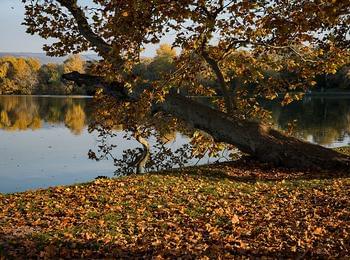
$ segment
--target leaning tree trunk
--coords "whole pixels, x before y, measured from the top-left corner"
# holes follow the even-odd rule
[[[163,111],[183,120],[191,125],[195,128],[205,131],[213,137],[215,141],[227,143],[236,146],[239,150],[252,156],[256,159],[263,162],[272,163],[279,166],[298,168],[347,169],[350,165],[350,157],[318,145],[309,143],[286,135],[264,124],[230,117],[225,113],[216,110],[185,97],[174,93],[166,95],[164,103],[154,105],[155,109]],[[106,84],[100,77],[84,75],[75,72],[63,75],[65,79],[74,81],[79,84],[89,83],[90,84],[96,84],[104,88],[107,93],[121,100],[137,100],[137,95],[130,95],[123,86],[116,84]]]
[[[261,123],[238,119],[230,117],[226,114],[179,95],[171,94],[166,97],[166,101],[160,105],[160,109],[186,121],[195,127],[208,133],[217,141],[234,145],[240,150],[252,156],[260,161],[271,163],[281,166],[300,168],[319,168],[332,169],[341,168],[345,169],[350,166],[350,157],[339,153],[335,151],[288,136]]]

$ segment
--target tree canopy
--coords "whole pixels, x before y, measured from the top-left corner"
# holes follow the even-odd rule
[[[321,160],[322,154],[336,158],[335,154],[309,145],[308,149],[297,141],[273,131],[266,125],[253,123],[254,120],[269,119],[269,115],[259,104],[259,99],[273,99],[280,96],[284,105],[301,98],[300,94],[316,84],[317,75],[327,73],[335,73],[337,69],[349,63],[349,44],[350,2],[338,0],[289,0],[284,1],[254,0],[218,0],[214,1],[192,0],[153,0],[149,1],[135,0],[94,0],[85,6],[76,0],[22,0],[26,7],[25,23],[28,33],[38,34],[44,38],[56,38],[57,42],[43,47],[49,55],[59,55],[94,50],[103,58],[89,70],[94,76],[88,78],[96,83],[99,76],[111,88],[105,88],[105,93],[120,92],[113,95],[120,101],[135,101],[121,104],[111,103],[104,97],[105,104],[100,107],[109,112],[108,104],[118,113],[103,113],[105,121],[122,123],[134,132],[140,132],[139,125],[145,125],[160,128],[180,127],[184,124],[172,119],[165,124],[160,124],[160,119],[147,120],[158,110],[183,120],[189,126],[209,132],[212,141],[229,143],[261,160],[290,166],[300,164],[307,166],[314,164],[305,152],[307,150]],[[139,62],[142,51],[147,45],[161,43],[169,34],[173,35],[172,47],[179,47],[182,51],[173,62],[174,69],[167,71],[148,88],[141,91],[137,88],[140,79],[133,69]],[[220,95],[224,98],[215,100],[215,111],[200,106],[194,101],[173,94],[173,87],[184,90],[189,94],[212,96]],[[195,143],[204,143],[205,135],[199,134]],[[215,129],[221,126],[232,129],[228,133]],[[295,150],[304,150],[303,155],[294,156]],[[266,144],[275,152],[266,153]],[[212,150],[218,149],[217,144],[212,144]],[[163,56],[161,50],[157,56]],[[83,79],[75,77],[78,82]],[[109,125],[103,124],[104,129]]]
[[[35,87],[38,81],[36,75],[40,67],[40,62],[35,59],[29,59],[10,57],[4,57],[0,59],[0,93],[2,94],[17,93],[30,94]]]
[[[82,94],[88,91],[77,88],[73,83],[68,84],[62,81],[61,74],[75,71],[84,72],[86,63],[79,55],[71,55],[65,60],[63,64],[50,63],[46,64],[40,64],[40,61],[36,59],[30,58],[7,56],[0,58],[0,94],[19,94],[23,95],[38,94]]]

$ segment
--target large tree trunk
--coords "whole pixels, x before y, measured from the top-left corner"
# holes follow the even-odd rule
[[[329,149],[288,136],[261,123],[237,119],[233,118],[222,112],[218,111],[182,96],[175,94],[171,94],[166,97],[166,101],[160,105],[160,109],[193,125],[194,127],[204,131],[211,135],[215,141],[223,142],[234,145],[240,150],[252,156],[260,161],[271,163],[280,166],[302,168],[347,169],[350,165],[350,157],[344,155]]]
[[[339,153],[335,151],[288,136],[261,123],[233,118],[224,113],[177,94],[171,93],[166,96],[163,103],[154,105],[156,109],[163,111],[183,120],[191,125],[195,128],[205,131],[213,137],[215,141],[227,143],[236,146],[239,150],[252,156],[258,160],[280,166],[299,168],[345,169],[347,170],[350,165],[350,157]],[[106,84],[98,77],[83,75],[76,72],[64,75],[64,79],[76,81],[78,84],[89,83],[98,84],[104,88],[106,92],[118,99],[131,101],[137,99],[137,95],[129,95],[122,86],[118,85]]]

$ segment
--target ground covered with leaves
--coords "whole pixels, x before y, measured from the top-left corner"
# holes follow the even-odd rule
[[[278,169],[248,161],[230,163],[194,168],[187,168],[183,170],[114,179],[100,179],[87,184],[65,187],[57,187],[41,190],[0,196],[0,259],[37,258],[103,258],[107,257],[160,258],[207,258],[233,258],[241,256],[257,257],[266,256],[279,258],[290,257],[294,258],[325,257],[350,257],[350,177],[345,173],[300,172]]]

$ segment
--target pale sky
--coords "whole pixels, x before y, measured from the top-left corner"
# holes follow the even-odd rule
[[[22,24],[24,17],[24,7],[21,0],[0,0],[0,52],[28,52],[41,53],[43,52],[42,47],[45,42],[45,40],[40,37],[36,35],[30,35],[25,32],[26,28]],[[156,50],[159,46],[147,46],[146,50],[143,54],[143,56],[147,56],[149,57],[154,56]]]
[[[0,52],[43,52],[42,45],[46,42],[38,36],[33,36],[25,33],[25,26],[21,25],[23,21],[24,15],[24,9],[23,5],[20,0],[0,0],[0,36],[1,34],[0,43]]]

